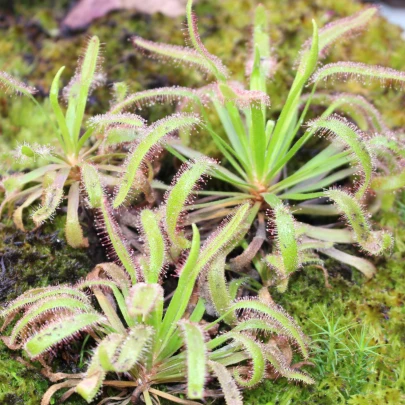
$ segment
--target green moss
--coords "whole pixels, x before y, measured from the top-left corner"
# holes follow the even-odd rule
[[[65,218],[62,216],[50,226],[26,233],[16,230],[10,222],[6,225],[4,223],[0,225],[0,251],[1,271],[0,302],[5,302],[19,295],[29,288],[40,286],[53,285],[67,282],[72,283],[83,277],[85,277],[94,265],[85,250],[71,248],[66,243],[62,235],[60,235]]]
[[[44,393],[48,385],[46,378],[44,377],[37,371],[29,369],[26,365],[10,357],[10,352],[1,341],[0,344],[0,403],[4,405],[35,405],[39,404],[38,399],[40,395]]]

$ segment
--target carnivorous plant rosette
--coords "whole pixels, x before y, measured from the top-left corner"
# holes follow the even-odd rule
[[[284,310],[272,302],[252,297],[237,298],[241,283],[235,280],[227,283],[224,274],[225,258],[247,230],[246,219],[252,208],[249,202],[235,208],[218,229],[201,246],[198,228],[192,225],[192,240],[184,239],[182,225],[178,223],[173,233],[172,219],[180,217],[173,202],[185,200],[183,185],[193,179],[193,167],[185,167],[168,193],[165,204],[157,210],[145,209],[140,211],[137,225],[143,240],[141,251],[133,251],[123,237],[113,217],[113,212],[95,166],[86,164],[82,167],[83,182],[88,196],[88,204],[97,211],[97,224],[100,236],[116,263],[99,264],[85,280],[73,286],[67,285],[39,288],[27,292],[9,304],[0,313],[4,320],[2,330],[13,324],[9,334],[2,340],[12,349],[23,349],[32,358],[46,362],[56,350],[61,350],[67,342],[84,333],[94,338],[94,348],[86,372],[77,374],[53,373],[49,367],[44,372],[53,381],[59,381],[46,392],[41,403],[47,405],[56,391],[69,388],[61,397],[62,402],[75,392],[90,403],[95,399],[103,387],[114,387],[119,394],[104,397],[99,404],[109,401],[122,405],[142,401],[148,405],[155,404],[158,397],[182,404],[199,404],[195,400],[210,396],[224,395],[227,405],[243,404],[240,389],[253,387],[266,378],[280,376],[310,384],[312,379],[292,364],[286,347],[295,346],[305,359],[308,355],[307,341],[299,327]],[[216,316],[205,321],[206,304],[200,296],[197,280],[208,278],[211,304],[215,307]],[[164,273],[169,270],[178,273],[178,284],[172,294],[166,296],[162,287]],[[174,392],[183,393],[190,401],[154,386],[165,385],[169,388],[173,385]],[[221,391],[208,388],[217,380]],[[182,251],[182,255],[175,260],[170,252]],[[98,306],[92,303],[93,296]]]
[[[0,214],[7,207],[17,206],[13,214],[14,222],[19,229],[24,230],[23,211],[39,200],[40,204],[31,215],[36,227],[53,216],[65,197],[65,189],[67,189],[67,217],[65,233],[68,243],[74,247],[87,247],[88,243],[80,226],[78,211],[82,197],[80,188],[81,170],[84,163],[93,163],[103,174],[103,180],[112,187],[117,183],[117,179],[131,165],[130,176],[137,172],[137,182],[126,183],[126,194],[131,190],[139,194],[143,191],[147,200],[151,195],[149,181],[153,176],[153,169],[147,162],[147,157],[157,153],[162,139],[171,132],[194,125],[199,121],[196,116],[189,114],[175,114],[157,122],[148,128],[144,119],[137,115],[125,112],[112,111],[92,117],[85,122],[85,111],[87,100],[92,90],[103,82],[103,74],[101,68],[101,45],[99,39],[94,36],[88,42],[75,74],[63,91],[63,96],[68,106],[64,113],[59,101],[59,83],[64,67],[59,70],[51,86],[49,97],[54,116],[48,118],[55,123],[55,136],[60,147],[53,149],[45,145],[30,145],[25,143],[19,146],[16,152],[17,158],[24,161],[40,158],[38,167],[26,173],[16,173],[2,179],[0,186],[5,193],[5,197],[0,207]],[[0,86],[7,91],[28,96],[42,109],[33,96],[35,89],[20,82],[6,73],[0,72]],[[122,83],[116,83],[113,87],[114,99],[112,104],[119,104],[126,97],[127,87]],[[127,167],[120,167],[128,156]],[[92,143],[87,146],[88,140],[93,137]],[[133,149],[136,149],[136,158],[133,158]],[[124,143],[127,148],[117,148]],[[125,182],[124,175],[121,184]]]
[[[247,87],[230,79],[230,73],[220,59],[209,52],[202,43],[197,28],[197,20],[189,0],[187,6],[188,40],[189,48],[153,42],[137,37],[132,40],[136,48],[156,59],[173,59],[177,62],[198,68],[214,78],[214,82],[197,90],[182,88],[159,88],[157,101],[181,99],[180,108],[193,104],[199,109],[203,121],[200,127],[210,135],[227,162],[227,167],[216,164],[210,174],[231,186],[235,191],[206,191],[199,194],[203,197],[190,206],[189,223],[203,223],[207,230],[232,211],[233,207],[247,201],[254,205],[257,214],[249,217],[250,225],[256,224],[256,237],[243,241],[244,256],[234,261],[234,269],[240,270],[253,259],[263,283],[267,285],[276,283],[281,291],[286,288],[290,275],[307,263],[322,264],[316,251],[359,269],[368,278],[377,270],[369,260],[342,251],[336,246],[342,244],[354,244],[367,254],[378,255],[389,249],[392,243],[391,235],[383,230],[374,230],[368,218],[367,203],[369,197],[382,192],[397,190],[405,185],[405,172],[403,168],[404,147],[398,136],[389,130],[374,106],[363,97],[349,94],[330,95],[316,90],[327,80],[357,80],[365,83],[372,80],[379,80],[382,84],[402,87],[405,81],[405,73],[392,69],[352,62],[338,62],[318,67],[318,63],[325,57],[330,47],[338,40],[361,31],[378,11],[376,7],[368,7],[352,16],[330,23],[320,30],[313,21],[313,36],[303,45],[296,64],[296,75],[278,119],[274,121],[266,118],[270,102],[266,84],[276,65],[271,52],[266,12],[262,4],[256,8],[250,57],[246,65],[246,73],[249,78]],[[177,141],[169,144],[166,148],[181,160],[199,158],[201,153]],[[269,225],[272,231],[272,254],[265,254],[266,265],[259,259],[264,255],[259,253],[265,239],[265,211],[270,215]],[[128,96],[120,111],[132,109],[154,95],[146,92]],[[310,144],[318,152],[297,168],[297,160],[303,147]],[[325,110],[317,120],[305,121],[312,105],[325,105]],[[210,122],[212,111],[217,113],[226,137],[221,137]],[[330,217],[330,225],[317,225],[316,217]],[[303,215],[311,215],[311,223],[303,222]],[[116,199],[114,205],[119,207],[121,200]],[[338,215],[343,220],[335,222]]]

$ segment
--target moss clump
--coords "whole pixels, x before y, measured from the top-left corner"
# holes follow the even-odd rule
[[[46,391],[48,384],[47,379],[38,372],[29,368],[24,364],[10,357],[10,352],[1,341],[0,344],[0,403],[4,405],[36,405],[41,402],[37,399]]]
[[[29,288],[64,283],[72,283],[87,275],[95,263],[89,257],[86,251],[70,248],[60,234],[56,223],[54,227],[48,227],[24,234],[14,228],[13,224],[0,224],[0,260],[1,270],[0,303],[6,302],[21,294]]]

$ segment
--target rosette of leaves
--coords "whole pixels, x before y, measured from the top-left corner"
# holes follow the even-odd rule
[[[82,165],[87,162],[94,164],[103,174],[104,181],[111,185],[115,185],[119,176],[126,171],[126,167],[121,167],[122,162],[129,156],[127,163],[137,175],[136,187],[132,188],[132,184],[127,184],[126,192],[134,189],[150,197],[149,177],[153,177],[153,169],[147,162],[147,158],[157,153],[162,140],[169,132],[195,124],[199,120],[194,116],[187,114],[176,114],[157,122],[151,127],[146,126],[143,118],[135,114],[113,112],[94,116],[86,121],[85,114],[87,100],[92,91],[104,81],[101,66],[101,43],[95,35],[88,42],[74,75],[67,86],[63,90],[63,97],[68,105],[65,112],[59,100],[59,83],[64,67],[59,70],[51,86],[49,97],[53,113],[49,120],[55,124],[55,136],[58,141],[58,148],[51,148],[45,145],[31,145],[24,143],[17,148],[16,157],[29,165],[30,161],[37,160],[38,167],[25,173],[17,173],[2,179],[0,183],[0,190],[5,191],[5,197],[0,207],[0,214],[7,207],[17,206],[13,214],[14,222],[19,229],[24,230],[23,211],[40,200],[38,206],[31,215],[36,226],[40,226],[43,222],[52,217],[65,198],[67,202],[66,240],[72,247],[87,247],[88,243],[80,226],[78,211],[81,199],[80,181]],[[46,114],[33,96],[37,90],[20,82],[6,73],[0,71],[0,87],[7,91],[27,96]],[[125,99],[127,88],[123,83],[117,83],[113,87],[115,104]],[[123,144],[126,148],[117,148]],[[136,149],[136,159],[133,156]]]
[[[394,191],[405,186],[405,172],[403,168],[403,144],[397,135],[389,131],[375,107],[363,97],[348,94],[330,95],[316,91],[327,80],[357,80],[364,83],[375,79],[385,85],[402,87],[405,81],[405,73],[391,69],[351,62],[340,62],[317,67],[334,43],[362,30],[377,12],[376,7],[369,7],[352,16],[329,24],[319,30],[314,21],[312,38],[303,45],[296,64],[297,72],[278,119],[274,121],[267,119],[270,97],[266,92],[266,82],[271,76],[276,64],[272,56],[267,27],[267,17],[263,5],[257,7],[252,31],[251,50],[246,66],[248,79],[247,89],[243,84],[233,82],[225,65],[205,48],[198,33],[197,20],[189,0],[187,6],[188,48],[152,42],[138,37],[133,38],[134,46],[156,59],[169,59],[198,68],[215,79],[212,83],[198,90],[179,88],[159,89],[158,102],[175,96],[183,100],[179,108],[193,104],[200,109],[203,120],[202,127],[209,134],[227,161],[227,166],[215,165],[211,175],[233,187],[234,191],[208,191],[191,206],[190,222],[206,222],[206,228],[213,227],[237,205],[249,200],[260,205],[257,215],[250,217],[251,224],[257,224],[257,234],[253,241],[245,240],[242,244],[247,250],[235,264],[239,270],[252,258],[264,284],[276,283],[281,290],[285,289],[290,275],[308,262],[323,265],[316,253],[320,252],[355,267],[367,277],[371,277],[376,269],[370,261],[338,250],[337,244],[354,244],[367,254],[378,255],[390,248],[393,240],[388,232],[372,230],[366,205],[373,192]],[[267,209],[270,216],[270,227],[273,232],[272,253],[265,256],[266,267],[257,255],[265,238],[264,213]],[[201,153],[175,141],[167,148],[180,159],[198,158]],[[149,100],[152,94],[139,93],[130,96],[116,108],[120,111],[141,104],[143,99]],[[321,116],[315,120],[305,121],[311,106],[324,104],[325,108]],[[220,136],[210,121],[213,111],[217,114],[226,137]],[[314,151],[305,163],[297,163],[305,159],[300,154],[306,144]],[[330,225],[314,226],[327,220],[330,216]],[[310,224],[303,221],[304,215],[310,215]],[[339,214],[343,220],[335,222]]]
[[[212,395],[224,395],[227,405],[243,404],[240,389],[254,387],[266,378],[280,376],[306,383],[313,383],[311,378],[290,364],[290,358],[283,352],[287,341],[296,347],[305,359],[308,355],[306,340],[297,324],[279,306],[254,297],[235,299],[239,284],[226,283],[224,276],[225,258],[246,230],[246,220],[252,208],[249,202],[238,206],[212,235],[201,246],[198,228],[192,225],[192,239],[185,235],[180,221],[173,234],[171,219],[179,217],[179,211],[172,208],[187,197],[183,192],[185,184],[193,183],[196,174],[206,162],[190,162],[183,170],[166,197],[166,204],[159,210],[144,209],[140,213],[138,227],[143,240],[142,252],[132,251],[120,232],[96,168],[86,164],[82,171],[84,186],[88,194],[88,204],[98,212],[97,223],[103,243],[115,258],[115,263],[105,263],[97,266],[85,281],[72,286],[45,287],[29,291],[9,304],[0,314],[4,318],[3,329],[9,327],[10,333],[2,340],[12,349],[23,349],[31,358],[45,361],[51,354],[80,333],[87,333],[94,339],[95,347],[85,373],[75,374],[52,373],[48,367],[46,373],[52,381],[60,381],[48,390],[42,400],[42,405],[49,404],[54,393],[60,389],[67,388],[60,401],[77,392],[89,403],[97,397],[103,386],[113,387],[120,391],[116,396],[102,399],[100,405],[109,401],[122,404],[136,403],[140,400],[149,405],[156,403],[159,397],[181,404],[197,404],[196,400]],[[205,304],[198,291],[197,278],[208,280],[211,298],[217,315],[208,322],[204,320]],[[165,296],[162,286],[163,276],[167,269],[178,273],[177,286],[173,293]],[[188,396],[186,400],[154,387],[158,385],[171,386]],[[206,386],[214,380],[218,381],[221,392],[208,390]],[[182,251],[181,258],[173,259],[172,251]],[[96,307],[92,302],[91,297],[95,297]]]

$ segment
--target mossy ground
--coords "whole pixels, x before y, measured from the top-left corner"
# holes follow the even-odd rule
[[[325,288],[324,276],[319,269],[311,268],[297,273],[292,281],[288,291],[282,295],[274,295],[275,299],[300,322],[305,331],[314,341],[321,338],[319,326],[326,328],[326,319],[331,322],[339,321],[339,327],[352,327],[340,336],[336,349],[344,349],[337,353],[337,364],[334,370],[328,349],[331,342],[316,342],[312,345],[314,352],[314,366],[304,367],[318,382],[312,387],[295,386],[280,379],[275,382],[267,382],[257,389],[245,394],[246,404],[269,405],[308,404],[325,405],[340,404],[361,405],[400,404],[404,403],[405,377],[405,351],[403,347],[405,339],[404,316],[405,282],[403,276],[405,269],[403,261],[405,249],[402,242],[405,236],[403,229],[404,218],[392,212],[386,212],[378,221],[393,230],[403,227],[396,235],[397,243],[391,255],[377,261],[378,274],[368,282],[357,272],[347,267],[337,266],[331,261],[326,262],[331,288]],[[358,340],[363,327],[366,334],[369,346],[382,345],[376,351],[376,355],[361,361],[354,339]]]
[[[313,387],[305,387],[289,384],[285,380],[269,381],[256,389],[245,393],[245,404],[269,405],[306,404],[394,405],[404,403],[405,376],[404,273],[404,222],[398,203],[388,205],[378,221],[395,231],[396,246],[391,256],[377,259],[378,275],[368,283],[354,270],[328,262],[331,289],[325,288],[322,272],[311,268],[296,274],[287,293],[275,296],[278,302],[298,320],[308,336],[319,333],[318,325],[325,327],[325,320],[340,319],[340,326],[357,325],[344,334],[339,344],[347,346],[352,352],[343,352],[334,368],[328,353],[328,344],[314,344],[316,365],[305,367],[318,381]],[[117,81],[127,81],[133,91],[168,85],[200,85],[203,78],[188,67],[175,67],[145,59],[132,48],[128,41],[130,35],[137,34],[153,40],[183,44],[182,18],[170,19],[160,15],[143,16],[130,12],[115,12],[93,24],[85,33],[58,32],[58,23],[70,5],[70,1],[38,1],[18,0],[9,5],[0,23],[0,68],[28,81],[40,90],[40,95],[47,94],[52,78],[61,65],[66,65],[64,81],[72,74],[82,43],[88,35],[96,34],[106,43],[104,53],[108,84]],[[64,221],[63,216],[50,227],[25,235],[17,232],[7,219],[0,228],[1,281],[0,299],[5,300],[34,285],[45,285],[74,280],[85,275],[94,263],[87,252],[67,248],[61,230]],[[278,71],[268,85],[272,99],[272,116],[277,117],[293,78],[293,64],[300,46],[310,34],[312,17],[321,25],[356,11],[362,6],[352,1],[314,0],[291,0],[287,1],[261,0],[269,10],[272,43],[278,62]],[[237,79],[242,80],[251,13],[258,1],[250,0],[199,1],[197,9],[203,39],[208,49],[222,58]],[[382,65],[405,70],[405,43],[400,37],[400,31],[382,19],[376,19],[364,34],[336,46],[327,61],[350,60]],[[34,140],[55,143],[51,125],[25,100],[0,98],[0,147],[5,151],[12,149],[17,141]],[[12,353],[0,345],[0,403],[36,405],[49,384],[36,369],[31,370],[16,359],[20,354]],[[350,89],[371,99],[392,128],[405,127],[404,93],[375,85],[335,84],[335,90]],[[351,335],[357,336],[363,325],[371,344],[384,345],[376,350],[378,354],[359,361]],[[97,90],[90,100],[90,111],[99,113],[108,107],[109,88]],[[207,137],[201,134],[191,139],[192,145],[210,154],[217,153]],[[157,107],[141,112],[152,121],[171,109]],[[0,173],[9,168],[13,161],[3,156]],[[84,403],[80,399],[72,397],[68,404]]]

